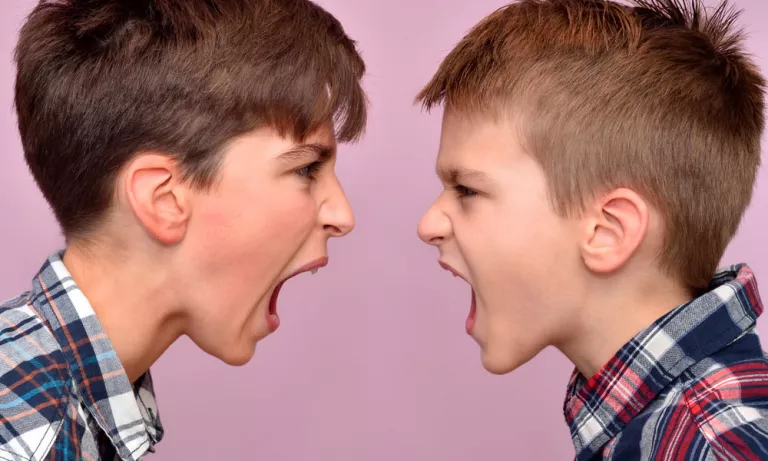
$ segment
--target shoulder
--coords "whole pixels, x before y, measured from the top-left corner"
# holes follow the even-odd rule
[[[0,460],[38,460],[46,456],[66,414],[65,409],[69,394],[70,375],[65,357],[53,334],[43,320],[29,304],[28,294],[0,303],[0,421]]]
[[[768,360],[760,347],[757,335],[750,333],[736,341],[716,355],[692,367],[682,388],[684,404],[701,437],[716,456],[729,458],[737,454],[741,455],[739,459],[768,459]]]
[[[646,409],[628,423],[617,437],[604,448],[605,459],[682,459],[699,461],[725,459],[757,460],[768,459],[768,363],[755,333],[748,333],[719,352],[692,366],[659,395]]]

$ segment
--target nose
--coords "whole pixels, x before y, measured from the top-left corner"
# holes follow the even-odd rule
[[[439,206],[439,198],[427,211],[422,217],[418,225],[418,235],[424,242],[430,245],[438,246],[444,242],[452,233],[450,220],[447,215],[443,212]]]
[[[342,237],[350,233],[355,227],[354,213],[339,181],[334,177],[332,183],[329,187],[326,199],[321,206],[319,215],[319,219],[323,226],[324,231],[331,237]]]

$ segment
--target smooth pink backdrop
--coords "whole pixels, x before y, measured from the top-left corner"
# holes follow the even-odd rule
[[[360,144],[341,148],[338,171],[357,216],[357,228],[348,238],[330,243],[331,265],[315,276],[305,275],[289,283],[281,296],[282,330],[260,344],[252,364],[232,369],[197,351],[187,339],[175,344],[153,369],[167,435],[153,460],[385,461],[396,460],[568,460],[574,452],[561,413],[563,393],[572,367],[552,349],[511,375],[495,378],[481,368],[477,346],[462,332],[469,302],[469,288],[436,266],[436,251],[423,245],[416,236],[416,222],[441,188],[433,172],[439,133],[440,114],[424,115],[411,101],[464,31],[505,2],[501,0],[320,0],[321,4],[338,17],[361,47],[370,71],[365,83],[372,103],[368,134]],[[23,292],[45,257],[62,244],[57,227],[24,165],[12,104],[14,73],[12,58],[18,28],[35,0],[5,1],[0,22],[0,258],[0,299]],[[762,280],[768,280],[768,249],[765,237],[768,226],[768,169],[763,168],[751,208],[739,234],[726,255],[725,262],[749,261]],[[746,11],[741,20],[749,33],[749,46],[764,71],[768,73],[768,1],[743,0],[734,2]]]

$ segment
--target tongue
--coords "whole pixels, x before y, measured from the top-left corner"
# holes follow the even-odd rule
[[[475,325],[476,303],[476,299],[474,290],[472,290],[471,304],[470,311],[467,318],[465,326],[467,334],[471,335]]]

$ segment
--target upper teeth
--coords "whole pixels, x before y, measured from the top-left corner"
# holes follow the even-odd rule
[[[316,274],[319,269],[317,268],[315,268],[310,271],[312,275]]]

